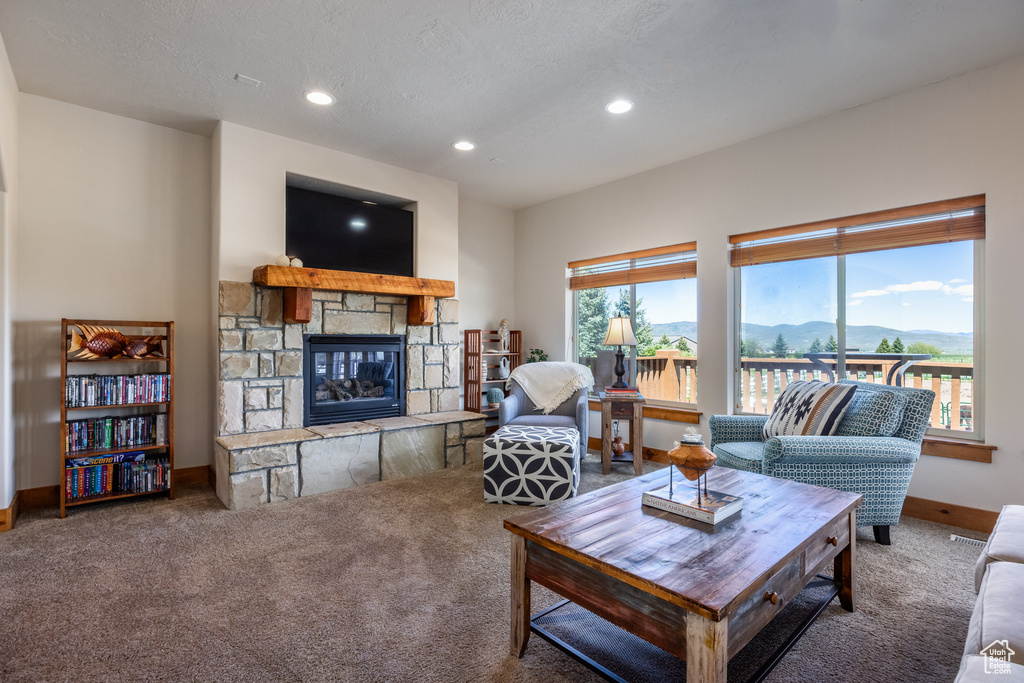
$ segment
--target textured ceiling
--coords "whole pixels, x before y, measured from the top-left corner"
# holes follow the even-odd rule
[[[1013,57],[1024,52],[1024,3],[1020,0],[562,0],[131,0],[3,0],[0,4],[0,28],[21,91],[207,135],[221,119],[459,181],[462,195],[513,208],[520,208]],[[339,98],[335,107],[318,109],[302,100],[303,91],[323,87]],[[620,95],[636,101],[635,111],[617,117],[604,112],[603,104]],[[469,154],[453,151],[450,143],[465,137],[479,146]],[[264,81],[258,89],[233,80],[236,72]]]

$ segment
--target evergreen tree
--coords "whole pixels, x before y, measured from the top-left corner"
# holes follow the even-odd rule
[[[681,352],[683,356],[690,356],[694,355],[688,344],[685,337],[681,336],[680,337],[675,347],[677,349]]]
[[[811,353],[819,353],[823,351],[823,347],[820,339],[816,337],[810,346],[808,352]]]
[[[667,333],[663,333],[662,337],[658,341],[655,346],[655,349],[666,349],[671,348],[672,345]]]
[[[601,347],[607,331],[609,318],[607,289],[602,288],[579,290],[578,295],[578,354],[580,358],[596,356],[597,350]]]
[[[777,358],[784,358],[787,356],[788,346],[781,332],[777,337],[772,348],[773,355]]]
[[[834,335],[830,334],[829,339],[827,343],[827,351],[833,353],[837,352],[838,345]]]
[[[653,355],[655,347],[652,326],[647,319],[645,310],[642,306],[643,298],[637,298],[636,303],[637,307],[635,319],[634,334],[637,340],[636,352],[638,357]],[[630,317],[630,294],[628,288],[619,289],[619,297],[612,307],[612,316]],[[605,324],[607,325],[607,318]]]
[[[897,336],[892,344],[891,348],[893,353],[904,353],[905,348],[903,343],[899,337]]]
[[[876,349],[876,353],[892,353],[893,349],[886,337],[884,337]]]

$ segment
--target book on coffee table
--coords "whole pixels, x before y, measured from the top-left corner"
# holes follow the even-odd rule
[[[742,498],[711,490],[701,494],[699,502],[696,489],[688,486],[681,486],[676,484],[670,496],[670,487],[666,486],[642,493],[642,504],[692,519],[714,525],[738,513],[742,508]]]

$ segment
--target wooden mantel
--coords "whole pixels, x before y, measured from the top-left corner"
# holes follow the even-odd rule
[[[309,323],[312,316],[312,290],[342,291],[374,294],[408,296],[408,325],[431,325],[435,323],[434,308],[435,298],[446,298],[455,296],[455,284],[451,281],[355,272],[270,265],[264,265],[253,269],[253,282],[263,287],[283,287],[283,318],[288,323]]]

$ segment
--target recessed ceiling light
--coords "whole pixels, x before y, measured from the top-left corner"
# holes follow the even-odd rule
[[[309,102],[320,105],[330,105],[336,103],[336,98],[332,95],[326,92],[317,90],[313,90],[305,92],[305,97]]]
[[[634,104],[631,100],[619,99],[608,103],[604,109],[610,113],[617,114],[625,113],[629,111],[633,108]]]
[[[471,142],[463,140],[453,143],[453,147],[458,150],[463,151],[470,151],[474,149],[476,145]]]

